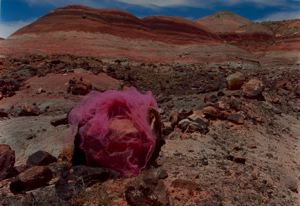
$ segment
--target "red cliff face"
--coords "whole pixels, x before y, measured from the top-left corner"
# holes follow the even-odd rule
[[[166,17],[160,16],[140,18],[126,12],[117,10],[97,9],[76,5],[57,9],[33,23],[17,31],[9,38],[0,42],[0,55],[13,54],[41,53],[48,54],[70,54],[82,56],[94,56],[106,58],[127,58],[140,61],[161,62],[205,63],[229,61],[239,59],[251,60],[268,56],[274,57],[273,52],[277,52],[274,56],[283,56],[276,51],[294,52],[293,57],[298,58],[300,49],[299,42],[299,20],[293,21],[254,23],[240,16],[227,12],[221,12],[209,17],[205,17],[197,21],[189,20],[177,17]]]
[[[17,31],[13,36],[24,34],[31,34],[62,31],[78,31],[94,33],[104,33],[127,38],[139,38],[160,41],[166,41],[169,43],[176,43],[178,44],[183,43],[203,41],[203,40],[210,41],[218,39],[216,35],[212,34],[193,22],[179,18],[155,17],[151,17],[143,19],[140,19],[128,13],[122,11],[114,10],[93,9],[88,7],[80,6],[70,6],[58,9],[40,19],[34,23]]]

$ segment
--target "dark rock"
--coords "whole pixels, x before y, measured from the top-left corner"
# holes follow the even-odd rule
[[[252,98],[257,98],[261,96],[264,89],[264,87],[263,82],[257,79],[251,79],[251,80],[244,84],[242,88],[243,94],[245,97]]]
[[[207,102],[216,103],[218,100],[218,96],[213,94],[211,95],[206,95],[204,98],[204,102],[207,103]]]
[[[69,171],[63,171],[58,181],[56,182],[55,187],[58,195],[61,199],[66,200],[70,199],[74,196],[79,194],[87,188],[97,183],[101,183],[109,179],[111,179],[119,177],[118,173],[109,169],[83,166],[75,166]]]
[[[20,193],[36,189],[47,185],[47,183],[51,180],[53,176],[52,172],[48,167],[44,166],[35,166],[31,168],[22,173],[19,174],[11,183],[10,188],[13,193]]]
[[[8,117],[8,113],[2,109],[0,109],[0,118],[7,117]],[[1,98],[0,97],[0,99],[1,99]]]
[[[2,198],[0,194],[0,205],[3,206],[28,206],[37,205],[34,203],[36,203],[34,198],[32,194],[28,193],[30,194],[19,195],[9,196],[10,195],[6,196],[5,194]],[[45,202],[45,199],[44,200]]]
[[[154,177],[147,175],[146,177],[142,177],[140,181],[138,179],[136,182],[130,183],[127,187],[125,191],[125,197],[128,204],[128,205],[133,206],[165,206],[170,205],[169,199],[167,194],[166,189],[162,180],[159,180]]]
[[[294,92],[296,96],[297,95],[299,98],[300,96],[300,83],[298,83],[298,85],[296,87]]]
[[[232,155],[228,155],[227,158],[228,160],[241,164],[245,164],[246,163],[246,159],[242,157],[235,157]]]
[[[228,120],[234,123],[239,124],[244,124],[244,116],[240,114],[236,113],[238,114],[231,114],[227,117],[227,121]]]
[[[158,171],[158,178],[160,179],[164,179],[168,178],[168,174],[166,170],[162,169]]]
[[[55,119],[50,122],[52,126],[56,127],[62,125],[67,125],[68,123],[68,117],[66,116],[67,117],[63,117]]]
[[[173,127],[172,127],[170,122],[165,123],[163,124],[162,133],[165,137],[166,136],[173,132],[174,128],[173,130]]]
[[[0,91],[2,98],[5,97],[10,97],[16,94],[14,93],[19,89],[19,85],[16,81],[12,81],[0,79]]]
[[[48,165],[57,161],[57,158],[53,156],[47,152],[43,151],[37,151],[28,157],[26,165],[39,166],[44,166]]]
[[[245,76],[241,72],[237,72],[235,73],[230,75],[226,78],[227,82],[227,88],[230,90],[239,90],[243,84],[245,80]]]
[[[15,162],[15,153],[8,145],[0,144],[0,180],[2,180],[10,176],[10,174],[14,172],[14,169],[13,169]]]

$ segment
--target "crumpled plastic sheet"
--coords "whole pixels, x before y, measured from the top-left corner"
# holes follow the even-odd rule
[[[139,174],[147,165],[155,148],[157,138],[153,132],[149,123],[148,117],[150,108],[158,109],[156,101],[151,92],[142,94],[132,87],[124,91],[117,91],[113,90],[104,92],[98,92],[94,91],[87,95],[69,114],[69,120],[72,130],[72,137],[79,133],[80,137],[80,149],[85,153],[87,164],[91,166],[99,166],[112,169],[124,176],[134,176]]]

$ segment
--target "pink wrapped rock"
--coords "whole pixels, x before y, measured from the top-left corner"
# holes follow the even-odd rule
[[[72,141],[74,141],[73,164],[85,164],[91,166],[100,166],[118,171],[121,175],[126,176],[138,175],[148,164],[156,159],[163,142],[161,138],[160,131],[161,127],[159,115],[157,111],[158,107],[156,102],[151,92],[144,94],[139,93],[135,88],[131,88],[125,91],[120,91],[92,92],[83,99],[80,104],[71,111],[69,115],[69,122],[72,128]]]

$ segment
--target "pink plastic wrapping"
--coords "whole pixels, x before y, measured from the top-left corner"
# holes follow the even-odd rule
[[[85,97],[78,106],[73,109],[68,117],[72,128],[73,138],[78,131],[81,139],[80,144],[80,148],[86,155],[87,164],[93,166],[100,166],[112,169],[119,172],[124,176],[138,175],[143,168],[145,168],[155,148],[156,138],[152,131],[148,121],[148,112],[151,107],[157,109],[157,104],[151,92],[144,94],[139,93],[135,88],[131,88],[125,91],[92,92]]]

